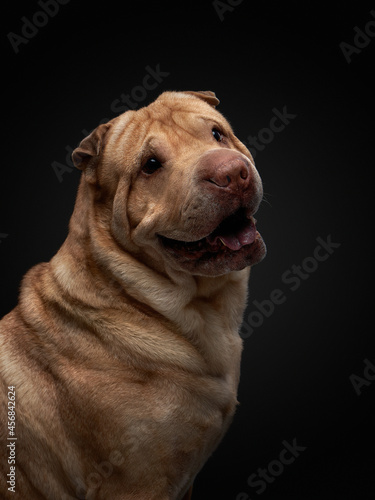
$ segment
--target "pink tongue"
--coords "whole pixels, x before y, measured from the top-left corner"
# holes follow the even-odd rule
[[[254,223],[252,220],[248,220],[248,224],[244,227],[238,229],[234,229],[232,233],[227,231],[223,234],[212,234],[207,236],[207,240],[211,245],[215,245],[219,239],[229,248],[234,251],[238,250],[244,246],[253,243],[255,239],[256,235],[256,228]]]

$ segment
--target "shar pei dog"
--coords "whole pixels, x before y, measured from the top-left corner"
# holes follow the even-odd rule
[[[236,408],[242,346],[239,330],[245,309],[250,268],[265,256],[266,249],[253,217],[263,197],[261,180],[248,149],[236,138],[227,120],[214,108],[220,103],[212,91],[194,92],[164,92],[151,104],[136,111],[128,111],[95,129],[72,153],[73,164],[82,171],[77,197],[66,240],[52,260],[29,269],[22,281],[18,305],[0,321],[0,440],[2,447],[0,467],[0,497],[21,500],[98,500],[190,500],[194,478],[220,442],[231,421]]]

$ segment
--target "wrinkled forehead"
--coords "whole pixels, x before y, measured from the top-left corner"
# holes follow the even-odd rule
[[[217,127],[228,135],[232,135],[233,131],[225,118],[210,105],[194,97],[183,96],[179,99],[170,100],[164,99],[158,99],[148,106],[132,112],[128,112],[118,117],[112,140],[116,142],[116,150],[128,151],[134,162],[146,152],[158,149],[159,154],[166,153],[170,150],[176,152],[189,148],[192,142],[207,141],[209,128]]]
[[[230,128],[229,124],[222,115],[211,106],[200,99],[191,96],[183,95],[179,98],[168,100],[162,96],[147,107],[140,110],[140,118],[148,121],[152,130],[152,125],[160,127],[160,129],[173,129],[177,135],[182,135],[187,134],[196,137],[201,132],[204,125],[211,124],[226,128]]]

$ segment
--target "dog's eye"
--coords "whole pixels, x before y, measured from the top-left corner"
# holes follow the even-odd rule
[[[142,171],[147,174],[150,175],[157,171],[158,169],[162,167],[161,163],[156,158],[152,157],[153,158],[149,158],[142,168]]]
[[[217,142],[221,142],[222,140],[222,134],[218,129],[214,128],[212,130],[212,134],[215,139]]]

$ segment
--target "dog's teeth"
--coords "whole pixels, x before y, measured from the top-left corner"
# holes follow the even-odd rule
[[[256,220],[251,214],[251,212],[249,209],[245,214],[246,218],[251,221],[252,221],[255,225],[257,221]]]
[[[251,209],[247,209],[245,212],[245,215],[247,219],[251,219],[252,215],[252,213]]]
[[[219,239],[226,248],[227,246],[223,240],[223,239],[219,237]]]

